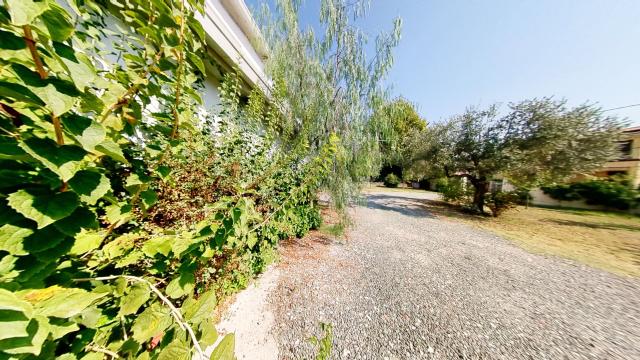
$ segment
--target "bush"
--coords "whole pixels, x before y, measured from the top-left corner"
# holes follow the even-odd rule
[[[575,191],[585,200],[587,204],[594,205],[599,205],[620,210],[628,210],[637,206],[639,193],[623,183],[613,180],[591,180],[574,184]]]
[[[491,210],[493,216],[496,217],[503,213],[503,212],[507,210],[515,207],[521,200],[521,196],[518,191],[503,192],[502,191],[491,192],[488,198],[486,203],[487,207]]]
[[[530,189],[521,188],[517,188],[514,192],[517,196],[517,203],[521,205],[528,205],[533,198],[530,193]]]
[[[572,184],[559,184],[561,185],[547,186],[541,188],[544,193],[548,195],[552,198],[561,201],[572,201],[581,199],[581,196],[576,191]]]
[[[628,210],[637,206],[640,192],[632,188],[629,181],[624,178],[609,178],[607,179],[596,179],[567,184],[555,185],[542,188],[543,192],[553,198],[561,201],[578,200],[583,199],[588,205],[597,205],[620,210]]]
[[[389,173],[384,179],[384,185],[387,187],[392,188],[396,188],[400,184],[401,180],[399,177],[392,173]]]
[[[438,192],[442,192],[444,188],[448,186],[448,179],[446,178],[440,178],[436,180],[435,179],[434,190]]]
[[[470,201],[473,190],[471,187],[466,187],[461,179],[457,178],[453,178],[449,179],[442,179],[438,180],[437,184],[437,188],[441,195],[443,200],[448,202],[459,203],[465,203]]]

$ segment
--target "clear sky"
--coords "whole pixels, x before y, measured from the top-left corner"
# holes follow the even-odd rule
[[[395,53],[396,62],[389,78],[394,95],[401,95],[418,105],[420,113],[429,121],[439,121],[462,111],[469,105],[485,106],[494,102],[505,103],[529,98],[547,96],[566,97],[572,105],[587,101],[596,102],[605,109],[640,103],[640,0],[372,0],[368,17],[360,23],[362,29],[373,36],[383,29],[388,30],[394,17],[399,16],[403,19],[402,41]],[[302,15],[304,25],[317,26],[319,0],[306,0]],[[608,113],[627,118],[632,124],[640,125],[640,107],[616,110]],[[263,0],[247,0],[248,4],[253,5]]]

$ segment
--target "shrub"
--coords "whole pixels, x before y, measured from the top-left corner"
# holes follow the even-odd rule
[[[387,187],[392,188],[396,188],[400,184],[401,180],[399,177],[392,173],[389,173],[384,179],[384,185]]]
[[[486,205],[491,211],[493,216],[496,217],[503,213],[505,211],[509,209],[513,208],[520,202],[521,196],[518,191],[512,191],[508,192],[500,191],[495,191],[490,194],[487,200]]]
[[[530,193],[529,189],[522,188],[518,188],[514,191],[518,198],[517,203],[521,205],[528,205],[533,198]]]
[[[620,210],[628,210],[637,206],[638,192],[621,182],[613,180],[590,180],[578,183],[572,185],[576,192],[585,200],[587,204],[594,205],[599,205]]]
[[[597,179],[588,180],[569,184],[565,184],[543,187],[542,189],[544,193],[557,200],[564,201],[584,199],[588,205],[597,205],[620,210],[628,210],[637,206],[640,192],[632,188],[629,181],[625,178],[617,178]]]
[[[561,201],[572,201],[581,199],[580,194],[576,192],[575,188],[570,184],[559,184],[561,185],[546,186],[541,188],[544,193],[548,195],[552,198]]]
[[[440,192],[442,192],[444,188],[448,186],[448,179],[446,178],[440,178],[436,180],[435,179],[435,183],[434,187],[435,191]]]
[[[444,201],[456,203],[465,203],[471,200],[472,190],[470,187],[466,187],[461,179],[457,178],[452,178],[450,179],[444,179],[445,181],[439,180],[437,184],[438,188]]]

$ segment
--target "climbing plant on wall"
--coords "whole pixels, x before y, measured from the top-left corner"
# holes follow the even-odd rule
[[[217,111],[202,115],[199,86],[206,72],[205,34],[195,15],[203,11],[202,0],[46,1],[4,0],[0,9],[0,269],[0,358],[26,358],[97,359],[101,358],[174,359],[202,355],[207,346],[218,343],[211,358],[231,358],[233,350],[233,335],[219,339],[210,316],[220,297],[243,287],[249,277],[262,270],[272,257],[273,247],[279,239],[303,234],[317,224],[316,189],[334,161],[341,139],[332,133],[311,157],[302,146],[279,152],[277,139],[287,132],[277,121],[283,114],[269,105],[258,90],[252,94],[247,107],[240,107],[239,77],[229,73],[222,89],[223,104]]]

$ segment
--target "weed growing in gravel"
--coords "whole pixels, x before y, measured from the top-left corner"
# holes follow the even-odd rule
[[[326,360],[330,358],[332,347],[332,341],[333,337],[332,326],[331,324],[324,323],[320,323],[320,327],[324,335],[320,340],[318,337],[314,336],[309,339],[310,342],[318,348],[318,352],[315,358],[317,360]]]

